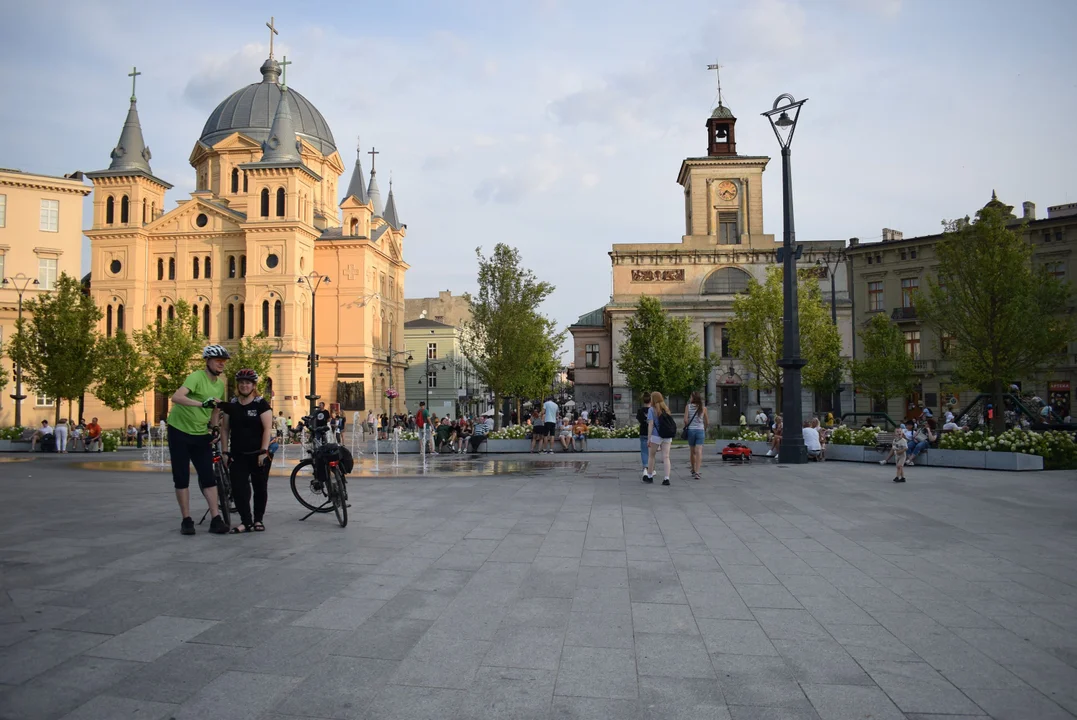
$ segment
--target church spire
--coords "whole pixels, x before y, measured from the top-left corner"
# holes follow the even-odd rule
[[[368,199],[365,187],[365,175],[362,168],[361,161],[361,146],[357,146],[357,157],[356,162],[344,199],[354,197],[359,203],[364,205],[368,203]]]
[[[297,138],[291,114],[287,88],[282,84],[280,98],[267,140],[262,143],[263,156],[259,162],[266,163],[301,163],[300,144]]]
[[[108,169],[124,171],[140,171],[151,173],[149,162],[151,154],[144,141],[137,110],[137,100],[135,92],[135,83],[140,72],[134,67],[129,75],[132,79],[132,92],[128,113],[117,145],[111,152],[112,161]]]
[[[383,217],[394,229],[399,229],[401,225],[398,216],[394,196],[391,176],[390,179],[389,191]]]
[[[380,190],[377,184],[375,163],[376,159],[376,155],[380,153],[372,145],[372,150],[368,152],[372,157],[370,178],[367,193],[368,199],[373,205],[373,213],[376,218],[382,216],[383,212]]]

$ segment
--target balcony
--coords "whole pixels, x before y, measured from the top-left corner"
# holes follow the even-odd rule
[[[935,372],[937,363],[936,359],[916,359],[912,360],[914,373],[931,374]]]
[[[915,307],[899,307],[894,309],[890,318],[896,322],[908,322],[918,320],[917,312]]]

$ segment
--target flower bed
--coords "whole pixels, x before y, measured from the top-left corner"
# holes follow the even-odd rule
[[[840,445],[854,445],[868,447],[874,447],[876,444],[876,439],[880,429],[871,427],[865,428],[861,428],[854,430],[844,425],[840,425],[834,429],[829,441],[831,444]]]
[[[1070,468],[1077,466],[1077,444],[1071,434],[1058,431],[1049,431],[1040,433],[1021,429],[1011,429],[999,435],[994,435],[982,430],[963,432],[959,431],[944,433],[939,441],[939,448],[945,450],[955,450],[1020,453],[1040,456],[1044,458],[1044,466],[1048,469]]]
[[[735,440],[746,443],[749,442],[766,442],[768,439],[764,433],[748,429],[742,429],[739,433]]]

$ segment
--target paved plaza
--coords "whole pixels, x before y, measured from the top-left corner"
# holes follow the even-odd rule
[[[91,469],[100,457],[0,458],[0,719],[409,719],[548,718],[797,720],[930,719],[1052,720],[1077,715],[1077,473],[1063,472],[1016,474],[910,467],[907,485],[891,484],[892,468],[833,462],[789,469],[770,463],[726,467],[708,454],[702,481],[687,480],[687,451],[679,451],[673,488],[640,484],[635,455],[578,455],[489,459],[434,458],[427,476],[407,477],[413,466],[351,480],[351,524],[342,530],[328,514],[306,520],[281,475],[271,478],[267,533],[233,536],[181,536],[169,475],[138,468]]]

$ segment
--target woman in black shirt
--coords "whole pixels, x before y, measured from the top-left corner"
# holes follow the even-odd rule
[[[228,403],[222,403],[221,448],[230,459],[230,474],[234,501],[241,518],[241,525],[232,528],[232,533],[264,531],[263,518],[267,503],[267,491],[269,460],[269,445],[272,438],[272,411],[267,401],[255,393],[258,376],[254,370],[243,369],[236,373],[237,396]],[[254,512],[252,517],[250,500],[252,487],[254,494]]]

